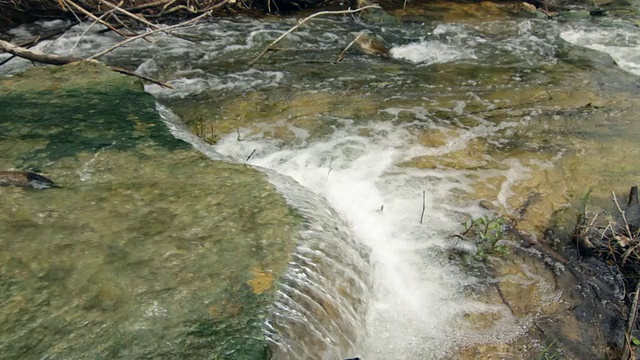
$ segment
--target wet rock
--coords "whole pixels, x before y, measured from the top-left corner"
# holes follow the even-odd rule
[[[538,9],[535,5],[525,2],[524,2],[520,4],[519,10],[520,14],[534,18],[545,19],[549,17],[548,15]]]
[[[279,280],[287,269],[301,220],[262,174],[247,166],[212,161],[171,135],[155,111],[155,99],[144,91],[138,80],[117,74],[97,63],[81,63],[63,67],[38,67],[17,76],[0,78],[0,169],[25,168],[40,169],[66,186],[55,191],[29,192],[9,187],[0,188],[0,323],[0,352],[3,358],[202,358],[267,359],[271,355],[263,330]],[[25,181],[53,185],[48,179],[31,173],[11,173]],[[6,183],[7,173],[0,173]]]
[[[586,19],[590,17],[591,15],[589,11],[587,10],[574,10],[576,11],[571,11],[563,12],[559,13],[558,17],[565,20],[573,20]]]
[[[0,186],[8,186],[25,187],[39,189],[45,189],[54,187],[58,187],[53,181],[39,174],[31,172],[7,171],[0,171]]]
[[[390,48],[381,37],[365,32],[358,36],[356,41],[357,49],[363,53],[369,55],[387,57],[389,57],[389,52]]]
[[[386,23],[397,23],[398,21],[394,16],[390,15],[385,11],[381,8],[379,9],[375,8],[371,8],[359,12],[359,18],[365,22],[377,24]],[[366,6],[373,5],[377,5],[375,2],[367,0],[357,0],[357,8],[359,9]]]

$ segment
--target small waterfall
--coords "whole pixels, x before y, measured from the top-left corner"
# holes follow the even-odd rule
[[[324,198],[309,191],[289,177],[268,169],[256,166],[255,168],[265,173],[270,181],[294,209],[305,219],[300,232],[300,242],[292,256],[287,272],[281,280],[274,305],[265,327],[267,340],[272,344],[273,358],[278,359],[340,359],[357,355],[357,346],[363,343],[365,328],[364,324],[371,285],[371,274],[369,260],[370,250],[359,242],[339,214],[332,209]],[[213,160],[234,162],[217,152],[210,145],[191,133],[172,111],[158,103],[157,109],[174,136],[189,143]]]
[[[356,345],[362,342],[364,327],[363,320],[367,311],[368,292],[370,287],[368,258],[369,250],[360,244],[339,215],[330,207],[322,197],[313,194],[290,178],[263,168],[269,179],[286,199],[306,220],[300,233],[301,239],[289,265],[289,269],[281,282],[275,306],[268,324],[268,338],[276,347],[274,359],[339,359],[355,355]]]

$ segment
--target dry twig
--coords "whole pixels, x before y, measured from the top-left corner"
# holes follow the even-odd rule
[[[339,62],[343,60],[344,58],[345,53],[349,50],[348,49],[352,47],[364,33],[365,32],[360,32],[354,39],[354,40],[349,43],[339,55],[336,60],[336,62]]]
[[[123,37],[127,37],[127,36],[112,26],[112,25],[96,16],[75,3],[71,0],[59,0],[61,1],[71,8],[72,7],[81,12],[85,15],[110,29],[112,31]]]
[[[158,29],[159,27],[143,18],[132,13],[116,5],[104,0],[99,0],[101,4],[102,3],[106,5],[113,10],[114,10],[128,16],[129,17],[142,23],[143,24],[148,26],[154,29]],[[64,0],[67,1],[69,0]]]
[[[326,15],[332,15],[351,14],[359,12],[368,9],[374,8],[381,9],[380,5],[369,5],[356,9],[352,10],[332,11],[322,11],[311,15],[301,20],[294,26],[268,45],[257,57],[248,63],[249,67],[253,65],[262,57],[275,45],[306,22],[311,19],[319,16]]]
[[[78,45],[82,40],[86,34],[94,25],[98,23],[99,22],[95,19],[93,23],[84,30],[78,39],[74,44],[68,54],[72,54]],[[107,16],[113,12],[115,10],[111,10],[103,14],[100,18],[101,19]]]
[[[127,75],[133,76],[156,84],[162,87],[173,89],[173,87],[169,84],[137,73],[124,69],[110,66],[110,68],[114,71]]]

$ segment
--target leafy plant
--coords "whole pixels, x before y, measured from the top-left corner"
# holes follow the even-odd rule
[[[465,229],[463,235],[471,235],[471,236],[477,247],[476,256],[484,260],[490,254],[496,253],[501,254],[508,253],[509,250],[507,246],[497,243],[503,238],[508,222],[505,218],[499,216],[495,217],[484,216],[476,219],[472,218],[472,217],[464,223]]]

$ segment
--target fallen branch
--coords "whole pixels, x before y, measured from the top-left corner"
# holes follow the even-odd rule
[[[110,8],[125,15],[146,25],[154,29],[158,29],[160,27],[150,22],[145,19],[130,12],[116,5],[104,0],[99,0],[101,4],[102,3],[106,5]]]
[[[61,56],[50,54],[46,54],[38,51],[26,49],[2,40],[0,40],[0,50],[4,51],[19,57],[36,62],[54,65],[64,65],[86,60],[81,58],[70,56]],[[137,77],[144,80],[154,83],[167,88],[173,88],[168,84],[163,82],[125,69],[108,66],[111,70],[128,75]]]
[[[111,70],[127,75],[133,76],[156,84],[162,87],[173,89],[173,88],[170,84],[151,78],[144,75],[139,74],[125,69],[114,67],[109,66]]]
[[[420,220],[420,224],[424,223],[423,222],[424,215],[426,207],[426,191],[423,190],[422,197],[422,210]]]
[[[7,52],[16,56],[37,62],[55,65],[63,65],[75,62],[82,60],[81,58],[70,56],[61,56],[43,53],[39,51],[33,50],[29,50],[23,47],[18,46],[2,40],[0,40],[0,50]]]
[[[81,12],[85,15],[105,26],[111,30],[112,31],[123,37],[127,37],[127,35],[126,35],[115,28],[112,25],[105,21],[99,18],[90,12],[86,10],[72,1],[70,0],[59,0],[63,3],[70,7],[72,7]]]
[[[311,15],[301,20],[294,26],[287,31],[271,43],[253,60],[248,63],[249,67],[253,65],[262,57],[275,45],[306,22],[311,19],[319,16],[326,15],[333,15],[350,14],[359,12],[370,8],[383,9],[378,5],[369,5],[356,9],[352,10],[332,11],[322,11]]]
[[[93,21],[90,26],[87,27],[82,33],[74,44],[68,54],[72,54],[84,37],[88,31],[94,27],[94,25],[98,23],[98,21]],[[100,16],[100,20],[101,19],[107,16],[113,12],[113,10],[107,12]]]
[[[130,7],[129,9],[132,10],[142,10],[148,8],[157,7],[155,6],[163,5],[169,2],[173,2],[176,0],[160,0],[158,1],[149,3],[145,3],[135,6]]]
[[[35,38],[19,44],[18,46],[28,49],[42,41],[50,39],[63,34],[68,30],[79,23],[73,22],[63,28],[56,30],[44,35],[35,37]],[[18,55],[13,55],[0,62],[0,66],[4,65],[16,57]]]

